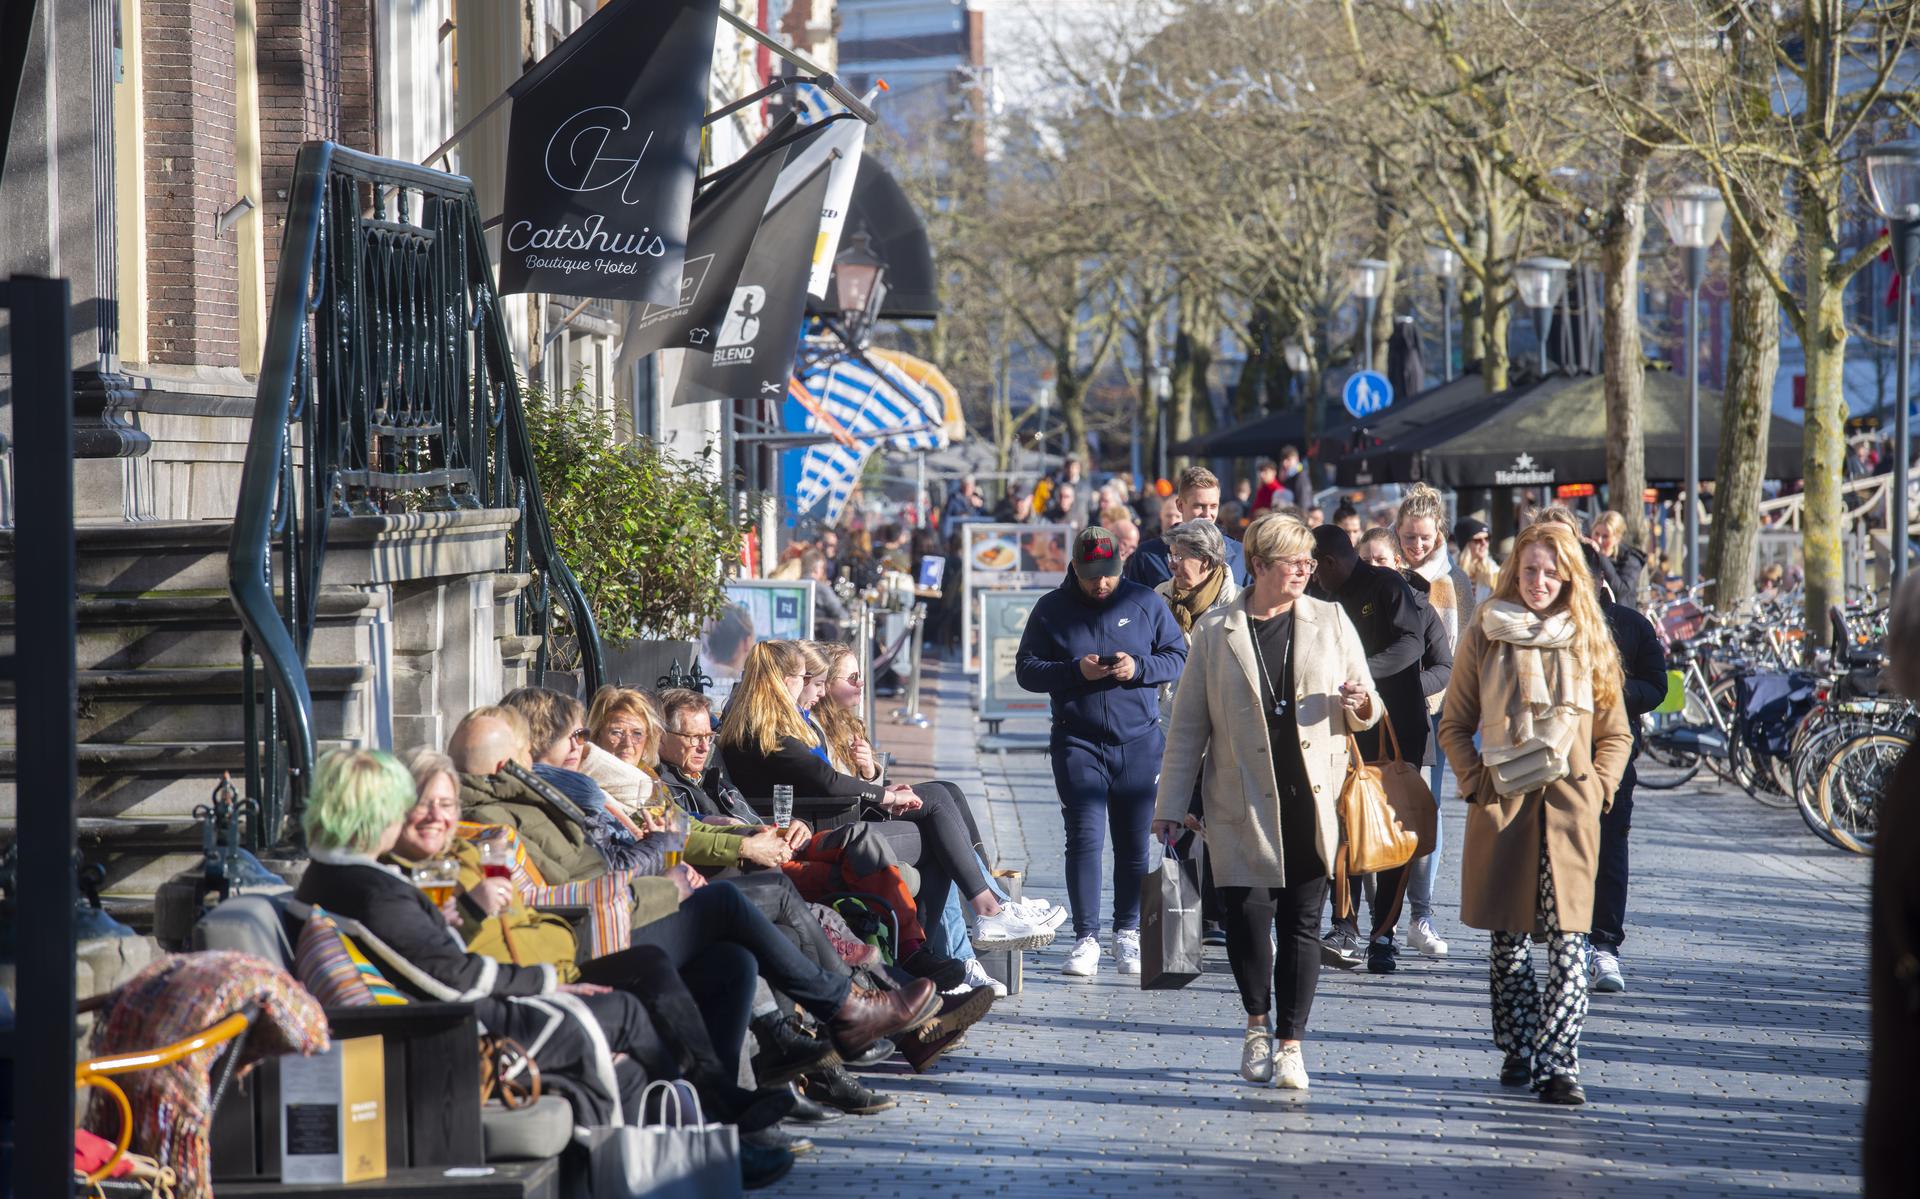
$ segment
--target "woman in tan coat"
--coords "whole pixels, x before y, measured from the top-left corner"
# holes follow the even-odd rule
[[[1632,737],[1622,695],[1622,669],[1578,541],[1563,525],[1545,521],[1524,529],[1489,601],[1481,606],[1459,644],[1438,734],[1469,807],[1462,864],[1462,922],[1492,932],[1490,975],[1494,1042],[1506,1054],[1500,1078],[1505,1085],[1532,1085],[1545,1103],[1578,1104],[1586,1100],[1578,1081],[1578,1044],[1587,1008],[1586,935],[1591,926],[1601,818],[1631,757]],[[1545,996],[1538,992],[1531,960],[1531,937],[1540,932],[1548,939],[1550,966]]]
[[[1373,726],[1384,708],[1371,680],[1358,633],[1338,605],[1303,596],[1315,566],[1312,532],[1292,517],[1269,511],[1254,520],[1243,543],[1255,581],[1233,604],[1205,613],[1193,627],[1189,656],[1172,706],[1152,828],[1156,836],[1170,840],[1187,815],[1197,778],[1202,789],[1208,857],[1227,932],[1228,954],[1247,1016],[1241,1071],[1249,1081],[1305,1090],[1309,1085],[1301,1046],[1320,968],[1319,915],[1325,905],[1339,831],[1335,803],[1348,769],[1350,732]]]

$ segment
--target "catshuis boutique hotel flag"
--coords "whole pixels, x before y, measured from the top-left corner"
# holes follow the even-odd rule
[[[513,97],[502,227],[501,292],[548,292],[659,304],[675,303],[681,286],[719,0],[612,0],[508,89]]]
[[[730,300],[716,327],[697,326],[689,330],[688,342],[697,352],[689,354],[674,404],[698,403],[733,398],[779,400],[786,392],[803,326],[811,261],[821,222],[821,212],[831,172],[827,163],[819,163],[765,215]],[[782,180],[803,168],[796,158],[783,169]]]

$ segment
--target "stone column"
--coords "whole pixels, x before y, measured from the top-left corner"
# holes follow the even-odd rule
[[[73,339],[69,349],[76,389],[76,456],[82,458],[130,457],[145,453],[150,441],[125,415],[132,394],[119,366],[113,161],[113,91],[117,49],[135,53],[136,48],[117,46],[116,0],[68,0],[39,6],[35,13],[0,195],[0,275],[28,273],[67,277],[74,301]],[[0,400],[12,401],[10,378],[0,374]]]

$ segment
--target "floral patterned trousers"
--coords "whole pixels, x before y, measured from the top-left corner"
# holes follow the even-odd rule
[[[1495,931],[1491,934],[1490,979],[1494,1044],[1508,1056],[1524,1056],[1532,1061],[1532,1087],[1539,1090],[1551,1076],[1577,1077],[1579,1040],[1589,1006],[1586,933],[1564,933],[1559,930],[1553,877],[1543,829],[1537,901],[1548,935],[1549,977],[1544,995],[1538,990],[1532,958],[1530,932]]]

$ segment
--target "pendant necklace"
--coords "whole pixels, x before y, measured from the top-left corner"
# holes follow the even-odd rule
[[[1254,653],[1269,692],[1275,698],[1271,711],[1275,717],[1284,718],[1291,707],[1290,697],[1283,695],[1275,683],[1267,668],[1261,648],[1259,636],[1257,630],[1250,630],[1252,634]],[[1283,653],[1281,680],[1285,681],[1291,656],[1292,640],[1290,632]]]

